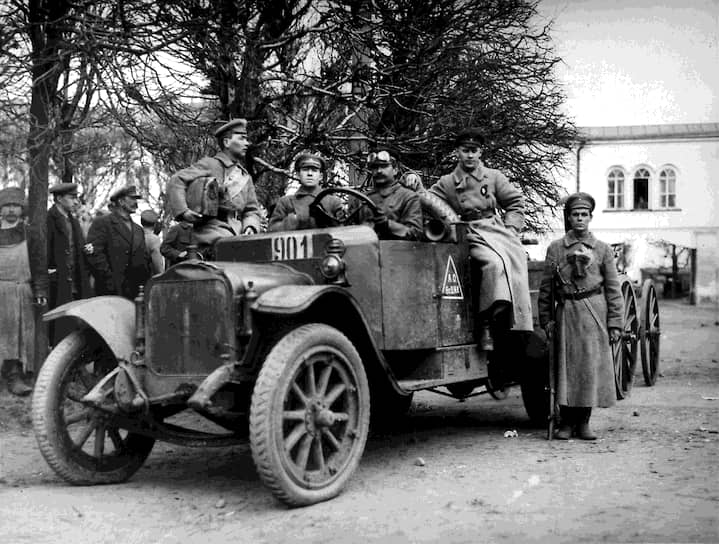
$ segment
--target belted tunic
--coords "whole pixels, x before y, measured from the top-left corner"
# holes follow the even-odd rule
[[[510,183],[500,171],[482,166],[472,172],[467,172],[458,165],[453,172],[440,178],[428,191],[447,202],[463,220],[469,222],[467,236],[470,247],[470,255],[481,267],[482,271],[477,310],[480,314],[490,309],[498,301],[510,302],[512,307],[512,330],[533,330],[531,302],[528,283],[527,256],[516,233],[506,227],[512,226],[520,231],[524,224],[524,198],[522,192]],[[504,209],[504,217],[499,217],[498,208]]]
[[[608,332],[609,328],[622,328],[624,319],[624,305],[612,248],[607,244],[596,239],[590,231],[582,240],[571,231],[563,237],[552,242],[548,248],[539,294],[538,307],[540,326],[545,327],[552,318],[552,310],[550,306],[550,291],[554,280],[559,302],[556,316],[557,354],[557,385],[556,392],[558,404],[573,407],[610,407],[616,402],[613,363]]]
[[[177,172],[169,180],[167,186],[167,194],[169,210],[172,217],[176,218],[188,209],[186,194],[187,188],[191,182],[200,177],[207,176],[214,177],[220,185],[219,206],[220,213],[219,222],[224,222],[226,217],[235,234],[239,234],[248,227],[253,227],[257,233],[261,228],[259,206],[252,178],[243,165],[234,161],[225,151],[221,151],[213,157],[204,157],[192,165]]]

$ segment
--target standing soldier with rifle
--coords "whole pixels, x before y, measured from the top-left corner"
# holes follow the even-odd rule
[[[550,390],[556,385],[556,401],[560,408],[560,426],[554,438],[566,440],[574,435],[583,440],[593,440],[597,438],[589,426],[592,406],[609,407],[616,401],[613,368],[610,343],[619,341],[623,324],[623,300],[611,246],[596,239],[588,229],[595,205],[594,199],[588,193],[576,193],[568,197],[564,211],[566,235],[550,244],[545,261],[545,268],[540,287],[538,305],[540,325],[546,330],[551,343],[553,334],[557,336],[554,345],[555,372],[554,383],[550,383]],[[556,318],[556,330],[552,331],[555,321],[555,309],[551,299],[553,288],[557,295]]]

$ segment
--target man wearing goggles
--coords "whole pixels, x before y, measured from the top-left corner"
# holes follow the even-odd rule
[[[422,214],[420,200],[418,194],[400,185],[397,180],[398,171],[396,158],[391,155],[386,149],[368,154],[367,166],[373,183],[373,188],[367,195],[375,204],[379,211],[374,215],[364,207],[360,212],[359,217],[364,222],[372,222],[379,238],[384,239],[418,240],[422,231]]]

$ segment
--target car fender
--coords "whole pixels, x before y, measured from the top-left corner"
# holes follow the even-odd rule
[[[410,394],[400,387],[390,367],[387,363],[355,298],[342,287],[331,285],[283,285],[268,290],[261,294],[252,306],[253,311],[260,313],[264,317],[284,318],[306,322],[320,322],[337,328],[351,340],[357,349],[371,380],[377,378],[399,395],[404,396]]]
[[[43,315],[43,321],[51,321],[63,318],[74,318],[81,321],[96,332],[106,343],[117,359],[129,360],[131,354],[135,348],[135,305],[128,299],[117,296],[100,296],[91,298],[73,301],[57,307]]]

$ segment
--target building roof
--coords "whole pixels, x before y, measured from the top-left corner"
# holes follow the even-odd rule
[[[593,142],[627,140],[648,140],[681,139],[712,138],[719,137],[719,123],[689,123],[683,124],[640,125],[610,126],[578,127],[580,141]]]

